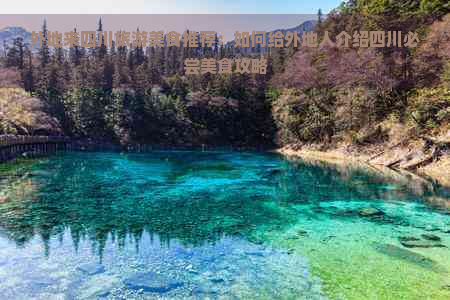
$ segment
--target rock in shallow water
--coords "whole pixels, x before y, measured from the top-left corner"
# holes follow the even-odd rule
[[[28,288],[32,291],[35,290],[39,290],[44,289],[48,287],[50,287],[56,284],[58,282],[57,281],[51,278],[39,275],[36,274],[36,275],[31,276],[28,278],[29,282]]]
[[[216,286],[212,285],[214,286],[194,286],[191,291],[191,295],[195,297],[195,299],[217,299],[220,293],[220,288]]]
[[[110,295],[112,290],[120,284],[120,279],[114,276],[107,275],[101,274],[103,275],[93,276],[79,288],[79,293],[76,298],[79,299],[93,299],[106,298]]]
[[[225,282],[225,280],[223,278],[219,277],[212,277],[214,278],[210,278],[210,280],[211,282],[216,284]]]
[[[165,277],[164,275],[158,274],[154,272],[141,272],[130,276],[123,281],[126,286],[131,289],[136,290],[142,290],[146,292],[159,293],[165,293],[177,288],[183,286],[183,283],[170,278]]]
[[[435,241],[425,240],[410,240],[404,241],[406,240],[401,240],[400,242],[404,247],[411,248],[423,248],[442,247],[447,247]]]
[[[308,236],[308,232],[304,230],[299,230],[298,232],[297,230],[297,235],[302,236]]]
[[[262,251],[258,251],[256,250],[254,251],[245,251],[244,253],[247,255],[253,256],[257,256],[264,257],[265,255],[266,254]]]
[[[86,264],[80,265],[77,269],[90,276],[98,274],[105,272],[105,269],[103,265],[95,263],[88,263]]]
[[[370,207],[366,208],[363,208],[358,211],[358,212],[360,216],[368,217],[373,216],[377,216],[384,215],[384,212],[379,209]]]
[[[432,234],[423,234],[421,235],[422,237],[423,238],[427,240],[434,241],[441,241],[441,238],[439,236]]]
[[[426,226],[425,226],[424,230],[427,231],[440,231],[440,228],[433,225],[428,225]]]
[[[262,175],[262,178],[267,179],[269,179],[278,175],[282,173],[282,170],[280,169],[268,169],[270,170],[265,170]]]
[[[399,236],[399,240],[402,242],[403,240],[403,242],[414,241],[418,241],[421,239],[416,237],[410,236],[401,236],[400,238]]]

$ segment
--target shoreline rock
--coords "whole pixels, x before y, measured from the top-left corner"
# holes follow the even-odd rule
[[[450,187],[450,172],[448,167],[450,166],[450,155],[444,155],[438,160],[434,160],[419,168],[411,170],[408,165],[396,164],[394,169],[388,166],[390,162],[382,160],[379,156],[376,160],[373,159],[374,155],[368,154],[375,150],[368,148],[363,152],[362,150],[348,150],[349,147],[341,147],[328,150],[317,150],[306,147],[293,147],[288,145],[281,148],[276,149],[272,151],[288,157],[298,157],[306,160],[321,161],[338,165],[349,165],[364,166],[378,172],[389,172],[406,173],[415,177],[415,180],[428,182],[432,179],[443,186]],[[386,146],[386,150],[381,153],[387,157],[397,156],[398,152],[409,150],[395,151]],[[391,176],[398,177],[399,174]]]

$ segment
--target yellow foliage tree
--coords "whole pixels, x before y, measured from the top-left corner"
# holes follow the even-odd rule
[[[34,131],[38,129],[44,130],[47,132],[52,132],[59,131],[59,127],[56,121],[43,112],[43,108],[41,103],[37,98],[31,97],[21,88],[0,88],[0,134],[17,134],[26,135],[33,134]]]

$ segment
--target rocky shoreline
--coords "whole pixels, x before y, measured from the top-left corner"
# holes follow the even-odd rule
[[[275,152],[288,157],[297,157],[308,160],[315,160],[327,162],[335,164],[355,164],[384,171],[407,173],[413,176],[418,176],[426,180],[432,181],[446,187],[450,187],[450,152],[447,150],[441,151],[437,157],[433,157],[431,153],[433,150],[426,151],[423,144],[409,143],[405,145],[387,146],[383,150],[378,146],[370,146],[362,148],[343,146],[328,149],[324,149],[316,145],[289,145],[276,149]]]

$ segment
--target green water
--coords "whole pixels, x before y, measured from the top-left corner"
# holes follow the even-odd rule
[[[0,294],[3,299],[332,299],[450,299],[450,236],[449,191],[419,179],[357,168],[337,166],[301,161],[288,161],[275,154],[217,152],[156,152],[144,154],[94,153],[66,153],[46,159],[0,165]]]

